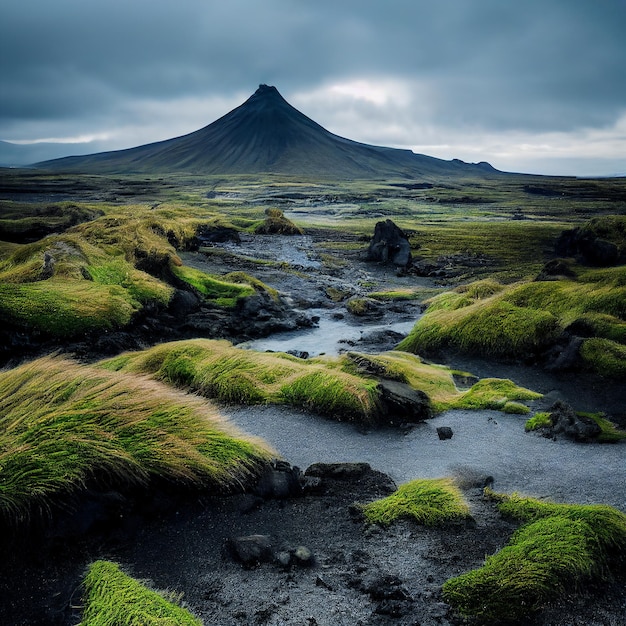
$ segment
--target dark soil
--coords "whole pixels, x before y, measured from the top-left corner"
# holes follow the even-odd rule
[[[485,557],[504,546],[516,526],[498,515],[493,504],[483,499],[481,486],[486,477],[472,476],[463,487],[476,522],[429,529],[405,519],[386,529],[367,525],[352,505],[386,496],[395,487],[388,477],[365,466],[323,466],[313,488],[301,495],[278,499],[247,494],[228,497],[205,497],[178,507],[151,520],[134,515],[111,526],[106,534],[94,533],[87,537],[13,546],[4,558],[0,579],[0,623],[13,626],[68,626],[79,622],[81,611],[81,581],[88,564],[99,558],[117,561],[126,572],[158,589],[182,594],[183,603],[206,624],[296,624],[326,626],[382,625],[414,626],[465,624],[441,599],[441,584],[451,577],[481,565]],[[527,617],[523,623],[536,626],[615,625],[626,623],[626,591],[617,586],[601,590],[590,589],[566,597],[537,615]],[[274,558],[257,565],[242,565],[225,549],[229,538],[263,534],[268,537]],[[303,546],[312,553],[312,562],[303,565],[280,563],[277,559]]]

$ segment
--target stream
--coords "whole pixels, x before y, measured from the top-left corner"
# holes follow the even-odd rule
[[[261,437],[289,462],[304,469],[314,462],[367,462],[374,468],[390,475],[397,484],[421,477],[457,476],[463,481],[478,476],[493,476],[495,491],[514,492],[563,502],[606,503],[626,512],[626,442],[614,444],[583,444],[561,439],[555,441],[534,433],[526,433],[524,427],[527,417],[492,411],[449,411],[406,432],[390,429],[375,429],[365,433],[350,424],[333,421],[291,407],[266,405],[247,407],[224,406],[221,410],[225,417],[246,432]],[[310,356],[333,355],[352,349],[364,352],[391,349],[372,339],[377,335],[397,333],[407,335],[420,315],[415,309],[389,315],[383,320],[365,322],[345,314],[337,315],[342,309],[308,309],[308,313],[319,317],[318,327],[279,334],[238,345],[245,348],[259,350],[308,352]],[[562,397],[580,410],[622,410],[623,391],[617,387],[612,394],[594,383],[570,375],[562,376],[539,370],[464,359],[451,364],[483,377],[490,376],[509,378],[520,384],[558,399]],[[248,237],[239,245],[222,244],[238,254],[256,258],[271,258],[299,266],[307,274],[298,278],[291,274],[267,270],[260,277],[276,288],[314,294],[326,278],[310,238],[305,237]],[[440,441],[436,431],[437,426],[449,426],[454,432],[452,439]],[[195,266],[206,270],[206,258],[189,255]],[[342,280],[354,282],[356,270],[350,270]],[[360,266],[358,272],[372,272],[375,268]]]

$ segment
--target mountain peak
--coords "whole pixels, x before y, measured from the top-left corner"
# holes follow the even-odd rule
[[[275,86],[270,86],[266,84],[260,84],[254,95],[263,95],[276,94],[280,95],[278,91]]]
[[[272,173],[340,178],[380,178],[487,173],[484,167],[444,161],[423,155],[417,155],[410,151],[362,144],[333,134],[289,104],[274,86],[260,84],[257,90],[242,104],[206,127],[184,136],[125,150],[77,157],[69,157],[39,164],[48,169],[99,173],[126,172],[187,172],[209,174],[229,174]]]

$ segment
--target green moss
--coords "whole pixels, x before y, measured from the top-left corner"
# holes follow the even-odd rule
[[[612,378],[622,378],[626,377],[626,345],[607,339],[599,338],[589,338],[584,340],[580,350],[580,354],[584,362],[588,365],[595,371],[602,375]]]
[[[400,486],[396,492],[385,498],[361,506],[364,516],[368,522],[387,526],[398,519],[405,518],[411,519],[422,525],[433,526],[472,519],[468,507],[460,491],[452,479],[442,478],[438,479],[418,479]]]
[[[520,620],[571,589],[571,585],[589,576],[593,568],[593,546],[589,527],[583,522],[557,517],[537,521],[524,527],[517,532],[506,547],[487,559],[484,566],[446,581],[443,586],[443,596],[446,602],[458,610],[462,615],[479,618],[487,622]]]
[[[513,401],[507,401],[502,408],[502,412],[509,414],[515,414],[524,415],[530,413],[530,408],[527,406],[521,403]]]
[[[200,399],[173,391],[154,381],[116,373],[58,358],[47,357],[0,373],[0,515],[17,524],[48,513],[64,498],[81,493],[88,481],[119,488],[147,486],[153,477],[191,487],[223,491],[237,488],[254,477],[257,467],[271,455],[266,448],[225,425],[215,410]]]
[[[184,266],[172,267],[175,275],[182,280],[192,286],[208,300],[219,306],[227,308],[233,308],[241,298],[254,294],[254,288],[248,284],[242,284],[218,279],[196,269]]]
[[[542,429],[543,428],[549,428],[552,424],[549,412],[537,412],[534,416],[527,420],[525,426],[525,430],[528,432]]]
[[[166,594],[158,593],[123,572],[117,564],[103,560],[95,562],[90,566],[84,581],[84,603],[83,618],[79,626],[202,626],[202,622],[188,611],[172,601],[171,593]]]
[[[470,409],[491,409],[502,410],[508,403],[510,404],[515,401],[530,401],[540,398],[541,394],[532,391],[518,386],[508,379],[497,379],[490,378],[486,379],[482,379],[474,385],[455,402],[455,408]]]
[[[514,621],[522,619],[563,595],[591,582],[603,582],[617,574],[626,555],[626,515],[611,507],[600,505],[578,505],[556,504],[513,495],[496,494],[487,488],[486,494],[497,502],[502,514],[524,522],[504,548],[486,559],[484,566],[446,581],[443,587],[444,599],[465,616],[476,617],[484,621]]]

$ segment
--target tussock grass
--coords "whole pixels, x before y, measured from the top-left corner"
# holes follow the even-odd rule
[[[0,515],[14,524],[27,522],[32,517],[47,516],[60,503],[79,495],[88,486],[146,487],[154,478],[191,487],[225,491],[241,487],[253,478],[259,465],[269,458],[272,453],[260,441],[247,437],[225,423],[215,410],[200,399],[177,392],[148,379],[129,376],[55,357],[46,357],[0,373]]]
[[[518,496],[497,494],[486,488],[486,494],[497,502],[501,513],[524,523],[503,549],[486,559],[484,566],[449,580],[443,586],[444,599],[465,616],[477,617],[484,621],[513,621],[522,619],[563,595],[582,587],[592,581],[603,582],[623,571],[623,564],[626,557],[626,515],[611,507],[603,505],[578,505],[556,504]]]
[[[323,359],[302,360],[283,353],[261,353],[234,347],[227,340],[193,340],[163,344],[142,352],[130,353],[102,362],[103,368],[149,374],[158,379],[225,402],[248,404],[271,402],[305,406],[313,411],[341,420],[375,421],[379,412],[378,397],[375,381],[363,378],[342,370],[337,364],[333,366]]]
[[[436,526],[452,522],[471,520],[469,508],[455,482],[449,478],[439,478],[437,479],[418,479],[402,485],[391,496],[360,506],[365,517],[368,522],[387,526],[399,519],[404,518],[411,519],[422,525],[429,526]]]
[[[163,344],[144,351],[123,354],[99,363],[106,369],[151,375],[157,379],[220,401],[245,404],[266,403],[284,403],[305,408],[338,420],[372,423],[382,418],[378,382],[379,377],[400,381],[427,393],[436,412],[454,408],[502,408],[509,400],[529,400],[540,396],[507,380],[493,379],[482,381],[466,392],[458,392],[449,368],[424,363],[414,355],[394,351],[375,355],[351,353],[335,358],[322,357],[302,360],[283,353],[262,353],[238,348],[224,340],[197,339]]]
[[[581,356],[591,369],[604,375],[618,377],[626,374],[626,354],[624,348],[626,337],[626,267],[580,272],[577,280],[537,281],[497,287],[485,280],[435,297],[429,301],[429,309],[397,349],[413,352],[432,353],[449,346],[467,353],[508,358],[524,357],[548,346],[566,331],[582,331],[583,336],[589,337],[583,345]]]
[[[219,306],[233,307],[239,298],[246,297],[263,288],[262,284],[251,277],[244,278],[236,273],[230,278],[217,278],[183,265],[175,249],[194,245],[196,231],[223,224],[223,219],[208,216],[204,219],[188,214],[190,210],[167,206],[154,210],[138,205],[113,208],[108,207],[104,215],[87,223],[79,224],[59,235],[49,236],[34,243],[14,247],[0,263],[0,320],[31,331],[38,331],[61,338],[76,335],[92,330],[110,329],[127,325],[138,312],[148,305],[166,306],[174,292],[169,283],[182,280],[192,286],[207,299]]]
[[[157,592],[123,572],[117,564],[109,561],[100,560],[91,564],[84,580],[84,605],[83,618],[79,626],[202,626],[202,621],[195,617],[186,609],[174,602],[171,594]]]

